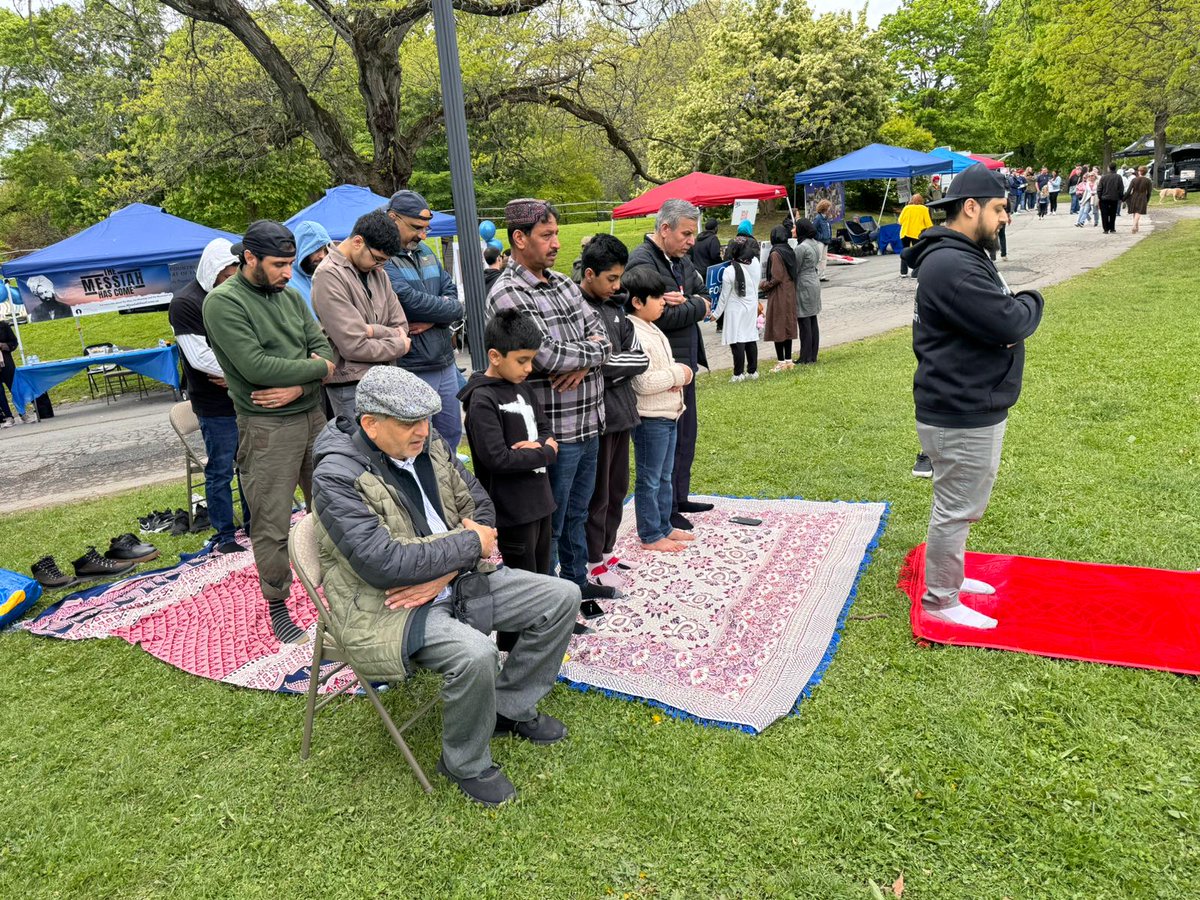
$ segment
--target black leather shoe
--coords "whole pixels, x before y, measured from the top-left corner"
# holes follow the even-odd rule
[[[689,531],[693,530],[693,526],[692,522],[680,513],[676,512],[671,515],[670,521],[673,528]]]
[[[44,556],[32,565],[31,571],[36,581],[44,587],[54,589],[69,586],[75,579],[65,574],[60,570],[56,561],[52,556]]]
[[[697,513],[710,511],[714,509],[714,504],[705,502],[701,502],[686,500],[678,504],[678,511],[682,513]]]
[[[115,577],[135,568],[136,563],[131,561],[118,561],[100,556],[95,547],[89,547],[88,551],[73,563],[77,578],[92,578]]]
[[[491,766],[478,776],[471,778],[461,778],[452,774],[445,766],[443,761],[440,757],[437,764],[437,771],[455,784],[469,799],[489,807],[495,807],[515,798],[517,794],[511,782],[496,765]]]
[[[547,745],[559,742],[567,737],[568,733],[564,723],[547,714],[540,714],[526,722],[517,722],[497,713],[493,737],[511,735],[538,745]]]
[[[246,552],[247,548],[233,540],[216,545],[216,552],[223,554]]]
[[[155,559],[160,555],[160,551],[153,545],[141,542],[133,533],[126,533],[111,539],[109,550],[105,553],[105,557],[112,560],[125,561],[132,561],[138,563],[146,562]]]

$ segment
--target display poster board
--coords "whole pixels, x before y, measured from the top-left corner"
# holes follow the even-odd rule
[[[31,322],[154,306],[169,301],[171,295],[189,284],[194,279],[199,258],[175,262],[115,267],[98,266],[79,270],[33,275],[17,279],[20,292]]]
[[[739,199],[734,201],[731,223],[735,228],[739,226],[742,221],[749,221],[752,225],[755,223],[759,204],[759,201],[752,199]]]
[[[900,178],[896,180],[897,191],[900,201],[904,204],[908,204],[912,196],[912,182],[910,178]]]
[[[829,200],[833,206],[828,218],[833,222],[842,222],[845,218],[845,194],[844,183],[836,182],[828,185],[806,185],[804,190],[805,210],[805,216],[811,220],[816,215],[816,206],[823,200]]]

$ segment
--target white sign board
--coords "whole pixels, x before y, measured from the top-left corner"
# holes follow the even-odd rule
[[[758,201],[753,199],[740,199],[734,201],[731,224],[736,228],[743,221],[749,221],[752,225],[755,223],[758,207]]]
[[[896,182],[898,194],[902,203],[908,204],[912,196],[912,186],[910,178],[898,178]]]

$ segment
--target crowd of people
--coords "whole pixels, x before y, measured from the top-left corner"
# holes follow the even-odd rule
[[[1082,228],[1090,221],[1095,228],[1103,225],[1103,234],[1115,233],[1115,223],[1124,204],[1125,211],[1134,217],[1132,232],[1138,233],[1141,216],[1145,216],[1153,187],[1145,166],[1120,168],[1113,162],[1104,175],[1098,166],[1075,165],[1064,182],[1059,172],[1042,167],[1035,176],[1033,167],[1008,169],[1006,175],[1008,191],[1008,213],[1013,217],[1036,210],[1038,218],[1056,215],[1060,196],[1065,186],[1070,204],[1070,214],[1077,217],[1076,226]]]

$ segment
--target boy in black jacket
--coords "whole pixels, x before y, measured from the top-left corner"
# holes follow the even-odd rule
[[[558,445],[550,431],[549,421],[534,393],[525,383],[543,336],[532,319],[517,310],[502,310],[492,317],[484,332],[489,365],[485,373],[475,373],[458,395],[466,414],[465,427],[473,460],[474,474],[495,503],[497,514],[497,544],[507,566],[544,575],[550,575],[552,515],[556,507],[546,467],[556,462]]]
[[[581,292],[603,323],[612,346],[612,355],[603,366],[605,415],[604,431],[600,438],[594,491],[590,502],[586,531],[588,550],[588,575],[591,580],[615,588],[624,587],[622,572],[630,567],[612,555],[629,485],[629,450],[632,431],[640,422],[631,380],[649,367],[649,358],[639,345],[633,326],[626,317],[621,280],[628,257],[626,246],[613,236],[600,233],[591,239],[581,258]]]

